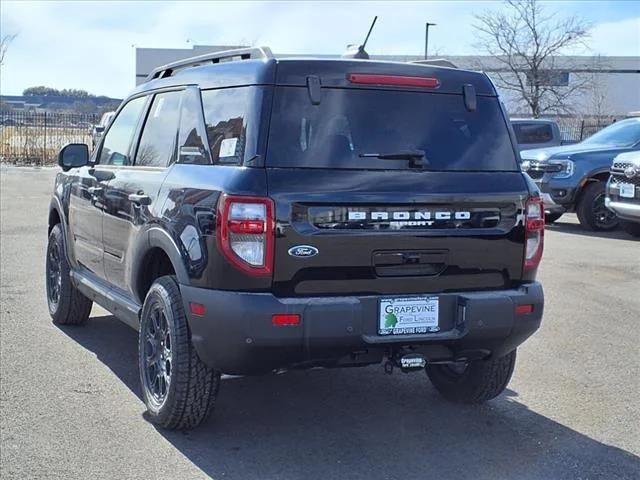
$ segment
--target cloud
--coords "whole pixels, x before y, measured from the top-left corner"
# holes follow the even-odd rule
[[[28,86],[43,85],[59,88],[82,88],[96,94],[123,97],[134,85],[134,47],[189,48],[191,44],[258,44],[270,46],[275,52],[310,54],[340,54],[348,43],[361,42],[374,15],[380,16],[367,48],[373,54],[422,54],[424,47],[424,24],[427,20],[439,24],[430,31],[430,51],[449,55],[473,53],[472,13],[497,5],[493,2],[206,2],[13,2],[2,0],[1,28],[3,33],[19,33],[7,55],[0,80],[0,90],[5,94],[17,94]],[[638,55],[638,18],[596,25],[591,44],[601,54]]]
[[[619,21],[596,24],[591,32],[591,37],[589,43],[590,48],[597,54],[616,56],[635,56],[640,57],[640,16]]]

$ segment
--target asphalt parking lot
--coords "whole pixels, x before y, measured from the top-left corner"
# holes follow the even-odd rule
[[[86,327],[55,327],[48,316],[44,292],[44,259],[47,211],[55,170],[1,168],[1,277],[0,372],[1,429],[0,470],[2,478],[131,478],[300,479],[639,479],[640,467],[640,243],[620,232],[602,235],[583,232],[570,214],[546,232],[546,251],[540,274],[546,293],[546,308],[542,329],[521,348],[513,380],[505,394],[481,407],[460,407],[443,402],[423,374],[384,374],[381,367],[331,371],[318,370],[274,376],[224,379],[215,415],[203,427],[188,433],[158,431],[145,420],[138,379],[136,333],[96,306]]]

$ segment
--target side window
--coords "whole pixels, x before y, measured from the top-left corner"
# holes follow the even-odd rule
[[[113,121],[104,139],[103,144],[98,163],[104,165],[116,165],[120,166],[129,165],[132,163],[129,155],[129,151],[133,137],[135,133],[138,122],[146,101],[146,97],[138,97],[127,103]]]
[[[247,86],[227,89],[202,91],[202,99],[208,140],[213,163],[220,164],[241,164],[244,156],[247,129],[246,120],[246,113],[251,101],[251,91]]]
[[[144,166],[163,167],[168,165],[174,157],[180,110],[181,91],[174,91],[155,95],[145,123],[136,156],[135,161],[135,166]]]
[[[205,134],[202,128],[203,112],[199,93],[197,89],[189,88],[184,93],[182,100],[179,135],[179,162],[189,164],[210,164],[211,160],[204,144],[204,138]]]

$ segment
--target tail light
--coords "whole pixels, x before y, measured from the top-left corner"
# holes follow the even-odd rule
[[[533,197],[528,200],[526,204],[525,223],[525,253],[524,270],[527,271],[537,268],[541,260],[543,251],[544,241],[544,228],[545,224],[544,215],[544,206],[542,200],[538,197]]]
[[[224,256],[236,267],[245,272],[252,275],[268,275],[272,274],[274,243],[274,209],[272,200],[264,197],[256,197],[234,196],[223,194],[220,199],[218,209],[216,235],[219,247]]]
[[[440,85],[439,79],[432,77],[417,77],[411,76],[389,75],[371,74],[353,73],[348,75],[348,80],[352,83],[360,84],[377,85],[402,86],[412,87],[433,88],[438,88]]]

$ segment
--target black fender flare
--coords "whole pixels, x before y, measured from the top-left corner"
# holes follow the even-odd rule
[[[597,176],[597,175],[606,174],[608,175],[610,173],[610,169],[608,168],[604,168],[600,167],[595,169],[588,172],[584,175],[583,176],[579,184],[584,186],[585,184],[589,182],[591,178]]]
[[[599,167],[584,174],[579,182],[578,181],[576,192],[574,198],[574,204],[576,209],[579,202],[580,202],[585,188],[588,184],[593,182],[592,178],[598,175],[609,174],[610,172],[609,168],[605,168]]]
[[[179,248],[169,233],[159,227],[152,227],[147,231],[149,249],[154,248],[159,248],[165,252],[171,263],[176,274],[177,279],[180,284],[190,284],[190,279]]]
[[[71,254],[70,247],[71,249],[70,243],[68,240],[68,222],[60,201],[57,196],[53,196],[50,202],[48,213],[48,232],[49,234],[53,226],[51,221],[53,212],[55,212],[60,220],[60,222],[62,233],[64,249],[64,253],[67,261],[71,266],[75,266],[75,257]]]

